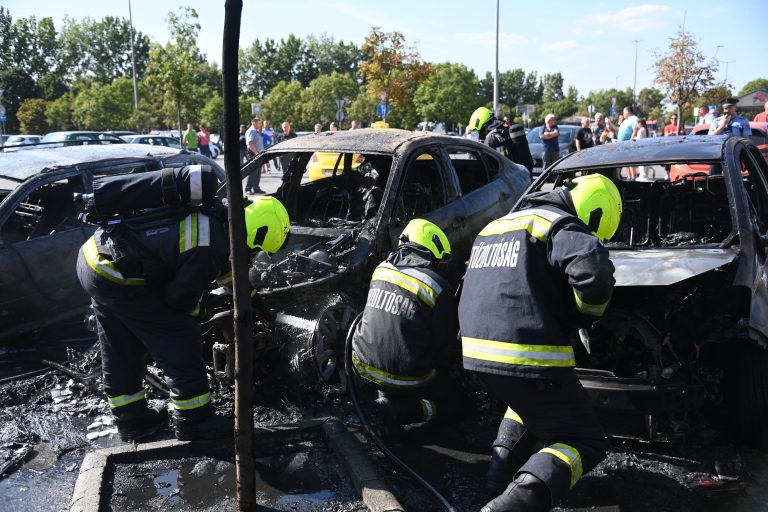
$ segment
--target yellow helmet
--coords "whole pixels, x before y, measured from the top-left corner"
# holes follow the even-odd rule
[[[246,206],[245,213],[247,244],[252,249],[260,249],[268,253],[275,253],[282,247],[290,230],[290,219],[287,211],[279,200],[270,196],[259,196],[250,204]]]
[[[570,195],[578,217],[582,220],[597,237],[604,241],[610,239],[616,231],[620,222],[622,211],[622,201],[620,193],[614,183],[608,178],[600,174],[592,174],[578,177],[572,180],[574,186],[570,190]]]
[[[477,131],[483,133],[488,129],[495,119],[495,117],[492,111],[486,107],[478,107],[472,114],[469,120],[468,127],[471,131]]]
[[[450,255],[451,251],[450,243],[446,235],[438,226],[431,222],[424,219],[417,218],[410,221],[400,236],[400,245],[407,243],[412,243],[428,249],[434,255],[437,260],[441,260]]]

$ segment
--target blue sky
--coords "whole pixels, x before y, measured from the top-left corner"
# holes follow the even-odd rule
[[[635,49],[637,45],[637,89],[653,86],[653,51],[666,51],[669,40],[683,24],[699,40],[699,48],[706,57],[716,56],[722,62],[718,78],[724,81],[727,61],[727,78],[737,93],[746,82],[758,78],[768,78],[765,21],[768,17],[768,3],[764,0],[670,0],[654,2],[601,1],[581,2],[558,0],[535,1],[501,0],[499,26],[499,70],[519,68],[544,74],[559,71],[564,75],[565,86],[574,85],[582,96],[591,90],[632,87],[635,76]],[[373,25],[388,31],[398,30],[404,34],[408,43],[417,47],[424,59],[433,62],[451,61],[464,64],[481,76],[493,70],[496,11],[496,0],[389,0],[383,3],[360,0],[307,0],[265,1],[244,0],[241,46],[247,46],[256,38],[285,38],[291,33],[301,37],[325,33],[339,40],[361,44]],[[220,61],[225,2],[212,0],[131,0],[134,26],[157,42],[167,41],[166,14],[186,4],[198,11],[201,27],[199,46],[210,60]],[[128,0],[91,1],[29,0],[3,0],[14,19],[33,15],[39,18],[50,15],[59,28],[65,13],[76,20],[88,17],[99,19],[107,15],[128,17]]]

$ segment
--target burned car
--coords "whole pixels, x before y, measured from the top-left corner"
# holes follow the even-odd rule
[[[275,194],[285,204],[291,219],[291,234],[286,246],[272,257],[260,252],[252,259],[249,279],[266,303],[280,312],[276,324],[276,339],[270,344],[290,360],[288,366],[312,382],[334,382],[337,378],[344,339],[351,321],[363,307],[373,269],[398,244],[398,238],[408,221],[417,217],[428,219],[442,228],[451,242],[454,254],[444,270],[457,284],[474,237],[489,221],[506,213],[530,183],[529,172],[486,146],[467,139],[398,130],[365,129],[300,137],[278,143],[242,168],[243,177],[278,159],[284,172],[282,185]],[[335,160],[328,177],[308,180],[307,170],[315,153],[334,154]],[[232,347],[217,340],[215,350],[226,351]],[[225,360],[227,354],[217,353],[213,360]],[[265,354],[261,361],[267,363],[272,359]]]
[[[92,234],[96,227],[79,222],[77,208],[73,201],[74,193],[92,193],[92,183],[95,177],[148,171],[194,164],[212,165],[223,182],[223,170],[212,161],[198,154],[188,154],[169,148],[121,144],[117,145],[94,145],[60,148],[43,148],[3,154],[0,158],[0,274],[0,339],[9,338],[51,325],[86,312],[89,302],[76,277],[75,264],[79,248]]]
[[[692,136],[641,140],[628,144],[609,144],[567,155],[534,183],[528,193],[560,186],[578,175],[600,173],[612,179],[622,194],[624,209],[619,229],[607,244],[615,269],[616,286],[606,316],[588,332],[574,338],[577,351],[577,373],[594,402],[607,429],[614,434],[652,439],[682,436],[696,424],[732,429],[742,441],[763,444],[768,441],[768,276],[765,265],[768,254],[768,166],[759,149],[747,138],[716,136]],[[627,181],[627,168],[641,166],[653,169],[655,177],[665,177],[665,170],[674,167],[691,169],[674,181],[663,179]],[[716,169],[721,173],[696,172],[700,166]]]

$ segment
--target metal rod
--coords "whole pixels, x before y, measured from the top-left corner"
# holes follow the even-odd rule
[[[236,497],[238,510],[250,510],[256,507],[255,484],[255,465],[253,449],[253,369],[252,310],[250,300],[250,286],[247,266],[248,260],[239,154],[237,150],[239,128],[238,67],[239,40],[243,0],[226,0],[222,60],[224,119],[223,131],[225,147],[230,148],[224,155],[227,184],[227,196],[229,204],[228,215],[233,284],[235,357],[235,429],[236,475],[237,482]]]
[[[499,116],[498,106],[499,98],[499,49],[499,0],[496,1],[496,29],[495,52],[494,92],[493,105],[494,115]]]
[[[134,38],[134,31],[132,21],[131,0],[128,0],[129,12],[130,36],[131,59],[132,61],[133,86],[134,92],[134,104],[135,110],[138,110],[138,91],[137,84],[136,63],[135,59]]]

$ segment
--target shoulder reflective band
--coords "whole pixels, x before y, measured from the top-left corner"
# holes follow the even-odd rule
[[[609,301],[606,301],[605,303],[597,305],[588,304],[581,299],[576,289],[574,289],[574,295],[577,308],[580,313],[596,316],[603,316],[607,307]]]
[[[223,287],[232,287],[232,273],[233,272],[229,271],[225,273],[220,275],[216,278],[216,282],[218,286]]]
[[[463,356],[469,358],[513,365],[556,367],[575,367],[575,361],[573,349],[570,345],[566,346],[519,344],[466,337],[462,337],[462,348]]]
[[[386,372],[364,363],[353,353],[352,358],[354,367],[361,376],[384,386],[396,388],[412,388],[424,385],[434,379],[437,374],[436,370],[433,369],[425,375],[417,377],[405,377]]]
[[[202,407],[206,405],[210,402],[211,395],[210,391],[204,394],[190,399],[182,400],[172,398],[172,402],[177,410],[189,410],[198,408]]]
[[[547,453],[552,455],[569,465],[571,473],[570,487],[572,488],[579,479],[581,478],[583,469],[582,462],[579,452],[574,448],[568,445],[560,443],[556,443],[540,450],[540,453]]]
[[[190,204],[194,206],[202,204],[202,172],[201,165],[193,165],[189,167],[189,170]]]
[[[416,278],[399,270],[393,266],[387,263],[382,263],[373,273],[372,280],[378,280],[388,282],[408,291],[422,299],[429,307],[434,307],[439,291],[437,291],[419,278]]]
[[[210,225],[208,216],[198,212],[194,212],[189,215],[179,223],[179,253],[182,253],[193,248],[200,246],[210,246]]]
[[[425,399],[421,399],[421,405],[423,417],[423,421],[426,422],[430,420],[437,412],[437,407],[435,402]]]
[[[503,418],[505,419],[509,419],[518,423],[521,425],[524,425],[522,418],[515,411],[508,407]]]
[[[122,285],[146,285],[144,278],[128,278],[123,275],[114,263],[100,255],[96,246],[95,238],[91,237],[83,246],[83,252],[85,259],[88,264],[96,273],[109,280]]]
[[[535,209],[533,210],[525,210],[511,213],[490,223],[480,232],[478,236],[488,236],[501,234],[513,231],[526,230],[529,235],[534,237],[540,241],[546,243],[551,226],[554,221],[561,217],[561,215],[545,210]]]
[[[128,395],[122,395],[115,397],[108,397],[108,401],[111,409],[115,409],[141,400],[145,400],[145,390],[142,390],[136,393]]]

